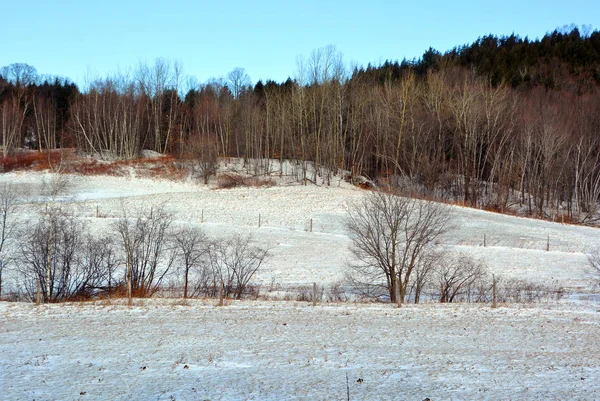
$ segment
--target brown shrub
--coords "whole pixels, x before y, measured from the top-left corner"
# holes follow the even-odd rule
[[[275,181],[270,178],[248,177],[247,177],[246,181],[245,179],[246,186],[253,187],[270,187],[275,186]]]
[[[117,165],[114,163],[99,162],[94,159],[79,161],[70,165],[68,169],[70,173],[75,173],[83,175],[105,175],[116,176],[123,175],[119,170]]]
[[[233,174],[225,173],[218,176],[217,182],[217,187],[221,189],[228,189],[240,186],[244,186],[244,177]]]
[[[222,189],[228,189],[241,186],[248,187],[271,187],[275,185],[275,183],[271,178],[250,177],[229,173],[220,174],[217,180],[217,188]]]

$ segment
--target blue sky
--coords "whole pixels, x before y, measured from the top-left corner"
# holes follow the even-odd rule
[[[494,6],[492,2],[442,1],[384,1],[380,0],[346,1],[310,0],[294,2],[276,1],[185,1],[129,0],[75,1],[30,0],[25,2],[6,1],[0,7],[3,17],[0,26],[0,66],[20,62],[31,64],[41,73],[64,76],[82,85],[86,77],[103,76],[133,67],[142,61],[151,62],[158,57],[181,61],[185,74],[194,75],[201,83],[213,77],[224,76],[236,67],[244,68],[253,81],[271,79],[282,81],[295,73],[297,56],[308,56],[312,50],[333,44],[343,55],[346,62],[360,65],[419,57],[430,46],[443,52],[457,45],[471,43],[480,36],[491,33],[501,35],[514,33],[535,38],[564,25],[590,25],[595,29],[600,29],[600,1],[503,1]]]

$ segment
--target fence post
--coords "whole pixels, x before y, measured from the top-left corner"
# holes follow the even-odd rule
[[[492,308],[497,308],[497,281],[495,275],[493,275],[493,285],[492,292],[493,290],[492,297]]]
[[[315,307],[317,303],[317,287],[316,282],[313,282],[313,307]]]
[[[99,218],[99,207],[97,204],[96,211],[96,218]]]
[[[311,217],[310,222],[310,228],[309,232],[312,232],[313,230],[313,220]]]
[[[219,294],[219,302],[218,306],[223,306],[224,304],[224,285],[222,281],[221,284]]]
[[[550,244],[549,233],[547,237],[547,242],[546,251],[549,252],[550,250]]]
[[[258,226],[260,229],[261,225],[261,214],[259,214],[258,221]]]
[[[40,305],[41,303],[41,284],[39,276],[37,280],[36,298],[36,305]]]

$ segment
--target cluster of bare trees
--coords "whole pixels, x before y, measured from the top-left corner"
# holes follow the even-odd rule
[[[132,219],[126,213],[114,223],[114,228],[119,238],[126,268],[125,277],[128,297],[135,296],[148,296],[159,290],[165,279],[175,270],[176,275],[183,278],[183,297],[194,296],[215,296],[219,294],[225,297],[242,298],[249,283],[262,264],[269,256],[268,249],[254,245],[251,237],[237,235],[227,238],[209,240],[200,229],[187,226],[173,227],[174,217],[162,206],[150,209],[150,214],[141,215]]]
[[[375,90],[366,88],[367,104],[376,113],[356,119],[372,126],[372,157],[360,160],[360,171],[385,180],[412,193],[463,202],[469,205],[500,210],[519,209],[538,216],[553,217],[560,213],[585,221],[595,218],[598,190],[599,146],[598,137],[600,98],[594,95],[580,96],[568,93],[547,92],[540,88],[520,93],[502,85],[495,87],[473,73],[455,67],[429,73],[424,79],[417,80],[409,73],[397,82],[385,84]],[[349,127],[352,136],[361,134]]]
[[[12,241],[15,239],[15,228],[18,224],[15,220],[15,213],[19,198],[19,194],[16,188],[10,184],[3,184],[0,190],[0,296],[2,295],[3,285],[3,273],[11,260],[11,254],[10,250]]]
[[[348,278],[355,288],[368,297],[388,299],[393,303],[400,305],[406,301],[413,300],[416,304],[420,301],[425,290],[435,288],[440,302],[453,302],[466,292],[472,293],[474,286],[487,285],[487,269],[483,263],[466,255],[450,253],[436,246],[436,241],[451,229],[451,210],[445,205],[428,201],[422,201],[401,197],[396,194],[379,191],[375,191],[358,203],[351,206],[348,214],[347,225],[352,241],[350,249],[354,259],[349,265]]]
[[[26,95],[27,86],[31,84],[37,78],[37,73],[34,68],[25,64],[15,64],[1,68],[0,75],[10,79],[15,82],[15,89],[0,102],[0,124],[3,154],[5,157],[13,148],[21,146],[23,126],[25,120],[26,114],[30,109],[31,105],[31,101]]]
[[[378,81],[356,68],[351,76],[339,52],[332,46],[317,50],[298,62],[295,78],[280,84],[270,81],[251,86],[249,76],[239,67],[225,77],[200,85],[185,76],[180,65],[160,58],[152,64],[141,64],[132,72],[94,81],[83,93],[68,91],[68,96],[45,96],[34,69],[26,65],[12,65],[0,71],[0,127],[4,155],[25,143],[40,150],[74,146],[84,151],[121,158],[134,158],[143,148],[195,160],[195,173],[206,182],[214,174],[218,157],[238,157],[261,162],[261,170],[270,169],[269,160],[295,160],[300,167],[299,179],[330,183],[333,176],[344,171],[382,181],[419,195],[502,211],[510,209],[552,219],[558,215],[588,223],[598,218],[597,200],[600,195],[600,91],[592,87],[584,90],[565,81],[560,88],[531,87],[521,90],[496,82],[448,60],[428,69],[407,66]]]
[[[183,78],[181,65],[158,58],[153,65],[141,64],[132,76],[122,75],[93,82],[85,95],[78,97],[71,108],[71,128],[75,134],[78,147],[87,151],[122,158],[135,158],[141,149],[151,149],[161,153],[177,151],[183,127],[179,113],[182,111],[179,95]]]
[[[15,63],[0,69],[0,144],[4,158],[16,149],[21,148],[25,146],[42,150],[53,149],[69,145],[71,135],[67,127],[67,122],[69,115],[70,102],[78,92],[77,86],[66,80],[55,77],[39,75],[33,66],[21,63]]]
[[[111,279],[116,269],[117,262],[111,240],[107,237],[97,238],[90,235],[86,226],[74,217],[62,212],[59,208],[51,208],[41,216],[37,222],[22,235],[18,267],[22,275],[24,290],[31,299],[35,299],[40,290],[43,302],[56,302],[65,300],[90,298],[96,292],[111,285]]]
[[[559,214],[583,221],[595,220],[600,189],[599,95],[594,93],[583,95],[537,88],[521,93],[505,85],[493,86],[473,72],[456,67],[446,67],[419,77],[409,69],[398,79],[377,84],[358,78],[350,79],[339,54],[330,47],[313,52],[308,59],[299,62],[296,79],[280,84],[269,82],[250,88],[240,70],[228,81],[215,81],[190,90],[183,101],[178,95],[180,79],[175,68],[166,69],[170,74],[160,74],[164,66],[160,61],[147,77],[164,79],[147,91],[149,85],[141,80],[116,83],[110,80],[96,83],[89,92],[78,97],[71,110],[71,126],[80,148],[101,153],[106,152],[122,157],[133,157],[143,148],[178,154],[198,161],[198,174],[206,181],[214,173],[217,157],[241,157],[246,160],[289,159],[299,161],[305,182],[319,178],[327,183],[342,170],[380,180],[418,194],[502,211],[516,209],[542,217],[554,217]]]
[[[87,222],[62,207],[56,199],[62,189],[63,179],[48,184],[49,203],[40,209],[37,218],[27,222],[17,222],[15,212],[21,199],[12,185],[4,185],[0,192],[0,295],[2,295],[2,275],[7,268],[13,269],[17,275],[17,288],[11,289],[33,300],[37,299],[41,302],[55,302],[78,299],[86,299],[96,296],[126,295],[130,298],[151,296],[163,286],[166,280],[183,282],[183,297],[196,296],[216,296],[242,298],[253,277],[269,255],[268,250],[254,244],[252,238],[238,235],[217,239],[209,239],[198,227],[176,226],[174,216],[162,206],[137,211],[133,216],[124,207],[122,215],[113,222],[106,235],[93,234]]]

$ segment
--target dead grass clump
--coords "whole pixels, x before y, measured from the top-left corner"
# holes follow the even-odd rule
[[[246,181],[246,185],[250,187],[272,187],[276,185],[275,181],[270,178],[248,177]]]
[[[275,185],[275,182],[270,178],[250,177],[237,174],[228,173],[220,174],[217,180],[217,188],[222,189],[228,189],[238,187],[271,187]]]
[[[240,186],[244,186],[244,177],[235,174],[225,173],[218,176],[217,182],[217,187],[220,189],[228,189]]]
[[[317,286],[317,290],[315,295],[313,292],[313,286],[299,286],[296,290],[296,301],[303,302],[313,302],[316,294],[317,302],[322,302],[325,290],[323,286]]]
[[[574,225],[582,223],[571,216],[569,213],[563,213],[555,216],[554,219],[555,222],[559,222],[563,224],[569,224]]]
[[[5,156],[0,159],[0,171],[5,172],[28,169],[42,170],[46,170],[61,163],[64,156],[62,152],[58,151],[43,152],[33,151],[24,151]]]
[[[69,166],[70,173],[74,173],[84,175],[98,175],[117,176],[121,176],[124,174],[122,172],[115,163],[100,162],[94,159],[88,159],[90,160],[81,161],[74,163]]]
[[[93,158],[89,159],[79,159],[71,161],[65,168],[64,172],[85,175],[125,176],[129,175],[130,169],[135,169],[137,175],[141,177],[179,180],[183,178],[183,171],[178,166],[176,159],[172,156],[163,156],[154,158],[146,158],[119,160],[110,162],[97,160]]]
[[[155,162],[152,163],[141,169],[141,175],[150,178],[155,178],[176,180],[180,180],[184,178],[184,170],[178,167],[177,163],[173,157],[164,157]]]
[[[177,300],[172,303],[172,306],[183,306],[187,307],[191,306],[189,299],[186,299],[182,298]]]

